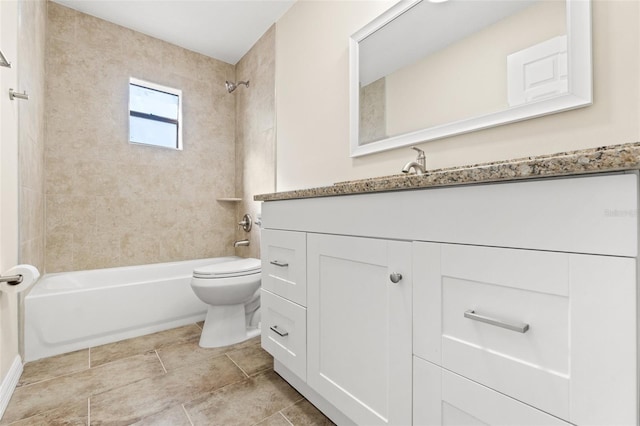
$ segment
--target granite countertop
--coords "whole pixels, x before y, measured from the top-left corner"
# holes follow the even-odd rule
[[[640,169],[640,142],[566,152],[512,160],[458,167],[429,170],[424,175],[402,174],[337,183],[330,186],[258,195],[254,196],[255,201],[270,201],[320,197],[403,190],[477,183],[495,182],[557,176],[563,176]]]

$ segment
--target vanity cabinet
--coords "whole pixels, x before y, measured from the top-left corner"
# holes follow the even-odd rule
[[[414,392],[413,397],[414,409],[413,424],[417,426],[432,426],[436,425],[451,426],[456,425],[477,426],[494,425],[517,426],[569,426],[570,424],[534,408],[419,358],[414,357]]]
[[[412,277],[411,264],[411,242],[308,233],[307,238],[308,249],[307,364],[307,383],[333,405],[359,425],[407,425],[411,423],[412,372],[411,367],[411,310]]]
[[[414,310],[414,354],[449,371],[457,374],[571,423],[582,425],[628,425],[636,423],[637,414],[635,362],[636,344],[636,263],[634,258],[416,242],[413,249],[415,287],[413,296]],[[623,373],[619,366],[627,366],[629,374]]]
[[[305,312],[306,353],[298,349],[296,356],[305,356],[305,372],[293,365],[285,341],[274,337],[263,315],[263,346],[275,356],[276,370],[338,424],[376,424],[631,425],[638,424],[638,331],[637,324],[638,176],[634,172],[554,179],[267,202],[263,203],[264,242],[281,233],[294,233],[305,240],[306,298],[304,305],[288,300]],[[269,291],[273,278],[270,271],[265,278],[263,310],[281,310],[270,295],[287,298]],[[273,260],[269,248],[263,250],[263,269]]]
[[[262,329],[261,343],[265,350],[272,355],[303,381],[306,380],[307,368],[306,273],[306,233],[272,230],[263,230],[261,241],[262,265],[261,318]]]

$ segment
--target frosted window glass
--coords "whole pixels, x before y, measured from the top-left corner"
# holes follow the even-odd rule
[[[168,88],[151,83],[147,83],[131,78],[129,88],[129,141],[133,143],[144,144],[167,148],[181,149],[181,110],[181,91],[176,89]]]
[[[131,84],[130,87],[130,110],[143,112],[176,120],[178,119],[178,106],[179,96]]]
[[[138,117],[130,116],[130,142],[136,143],[147,144],[170,148],[176,148],[177,130],[177,125],[158,121],[154,121]]]

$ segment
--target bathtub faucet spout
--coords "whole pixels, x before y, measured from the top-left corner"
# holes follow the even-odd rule
[[[235,241],[233,245],[234,247],[245,246],[249,246],[249,241],[248,239],[244,239],[244,240]]]

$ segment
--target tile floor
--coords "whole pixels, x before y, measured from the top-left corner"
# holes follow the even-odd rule
[[[27,364],[0,425],[182,425],[256,425],[267,426],[330,425],[334,424],[273,371],[273,358],[261,348],[259,337],[242,343],[222,348],[204,349],[198,346],[201,323],[35,361]]]

